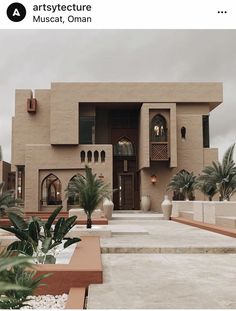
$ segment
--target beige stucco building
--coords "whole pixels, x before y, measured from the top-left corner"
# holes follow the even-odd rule
[[[98,176],[118,191],[114,192],[113,197],[116,209],[140,209],[140,198],[145,195],[149,195],[151,199],[151,210],[160,211],[160,204],[171,176],[182,169],[199,174],[205,165],[218,158],[218,150],[209,148],[209,126],[208,117],[210,112],[222,102],[223,92],[221,83],[52,83],[51,89],[43,90],[35,90],[34,94],[29,90],[16,90],[15,109],[12,130],[12,167],[16,172],[16,188],[19,196],[25,200],[25,209],[29,211],[47,210],[58,204],[62,203],[65,209],[74,202],[65,198],[65,190],[70,180],[88,164]],[[201,198],[201,194],[197,194],[197,198]]]

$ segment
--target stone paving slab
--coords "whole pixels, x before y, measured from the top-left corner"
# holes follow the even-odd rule
[[[161,214],[150,212],[146,213],[142,212],[136,213],[130,213],[126,212],[128,213],[113,213],[112,218],[112,220],[161,220],[163,219],[163,215]]]
[[[236,274],[236,254],[224,254],[220,255],[210,254],[179,254],[106,254],[102,256],[104,271],[104,283],[99,285],[91,285],[89,288],[88,309],[180,309],[232,309],[236,308],[236,284],[235,280]]]
[[[138,226],[144,230],[148,231],[149,235],[115,235],[110,238],[101,238],[101,244],[102,248],[127,248],[125,249],[134,248],[206,248],[210,249],[215,248],[236,248],[236,239],[226,236],[205,230],[179,223],[165,220],[155,221],[132,220],[127,223],[120,221],[121,228],[130,228],[133,226]],[[116,220],[111,222],[111,224],[117,224]]]

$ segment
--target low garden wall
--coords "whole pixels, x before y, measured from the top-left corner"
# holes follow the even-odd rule
[[[227,202],[227,201],[220,202],[218,201],[172,201],[173,206],[172,213],[171,217],[180,217],[185,214],[187,215],[191,215],[193,220],[211,224],[216,224],[217,217],[236,217],[236,201]]]

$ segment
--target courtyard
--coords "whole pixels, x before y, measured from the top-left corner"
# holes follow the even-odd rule
[[[87,309],[200,309],[228,309],[234,309],[236,305],[235,292],[236,286],[234,281],[236,272],[235,262],[236,258],[236,239],[171,221],[163,220],[159,214],[127,213],[115,213],[107,228],[111,229],[113,233],[112,238],[101,238],[102,259],[104,276],[103,284],[89,286]]]

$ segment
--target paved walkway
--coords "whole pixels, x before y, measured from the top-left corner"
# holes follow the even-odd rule
[[[149,214],[142,218],[142,213],[121,215],[117,213],[108,227],[113,231],[113,237],[101,239],[103,253],[102,257],[104,269],[104,284],[91,285],[89,289],[88,309],[129,309],[136,308],[147,309],[152,308],[156,309],[163,308],[192,308],[236,308],[236,239],[170,221],[161,220],[161,216],[153,215],[156,219],[152,221]]]

